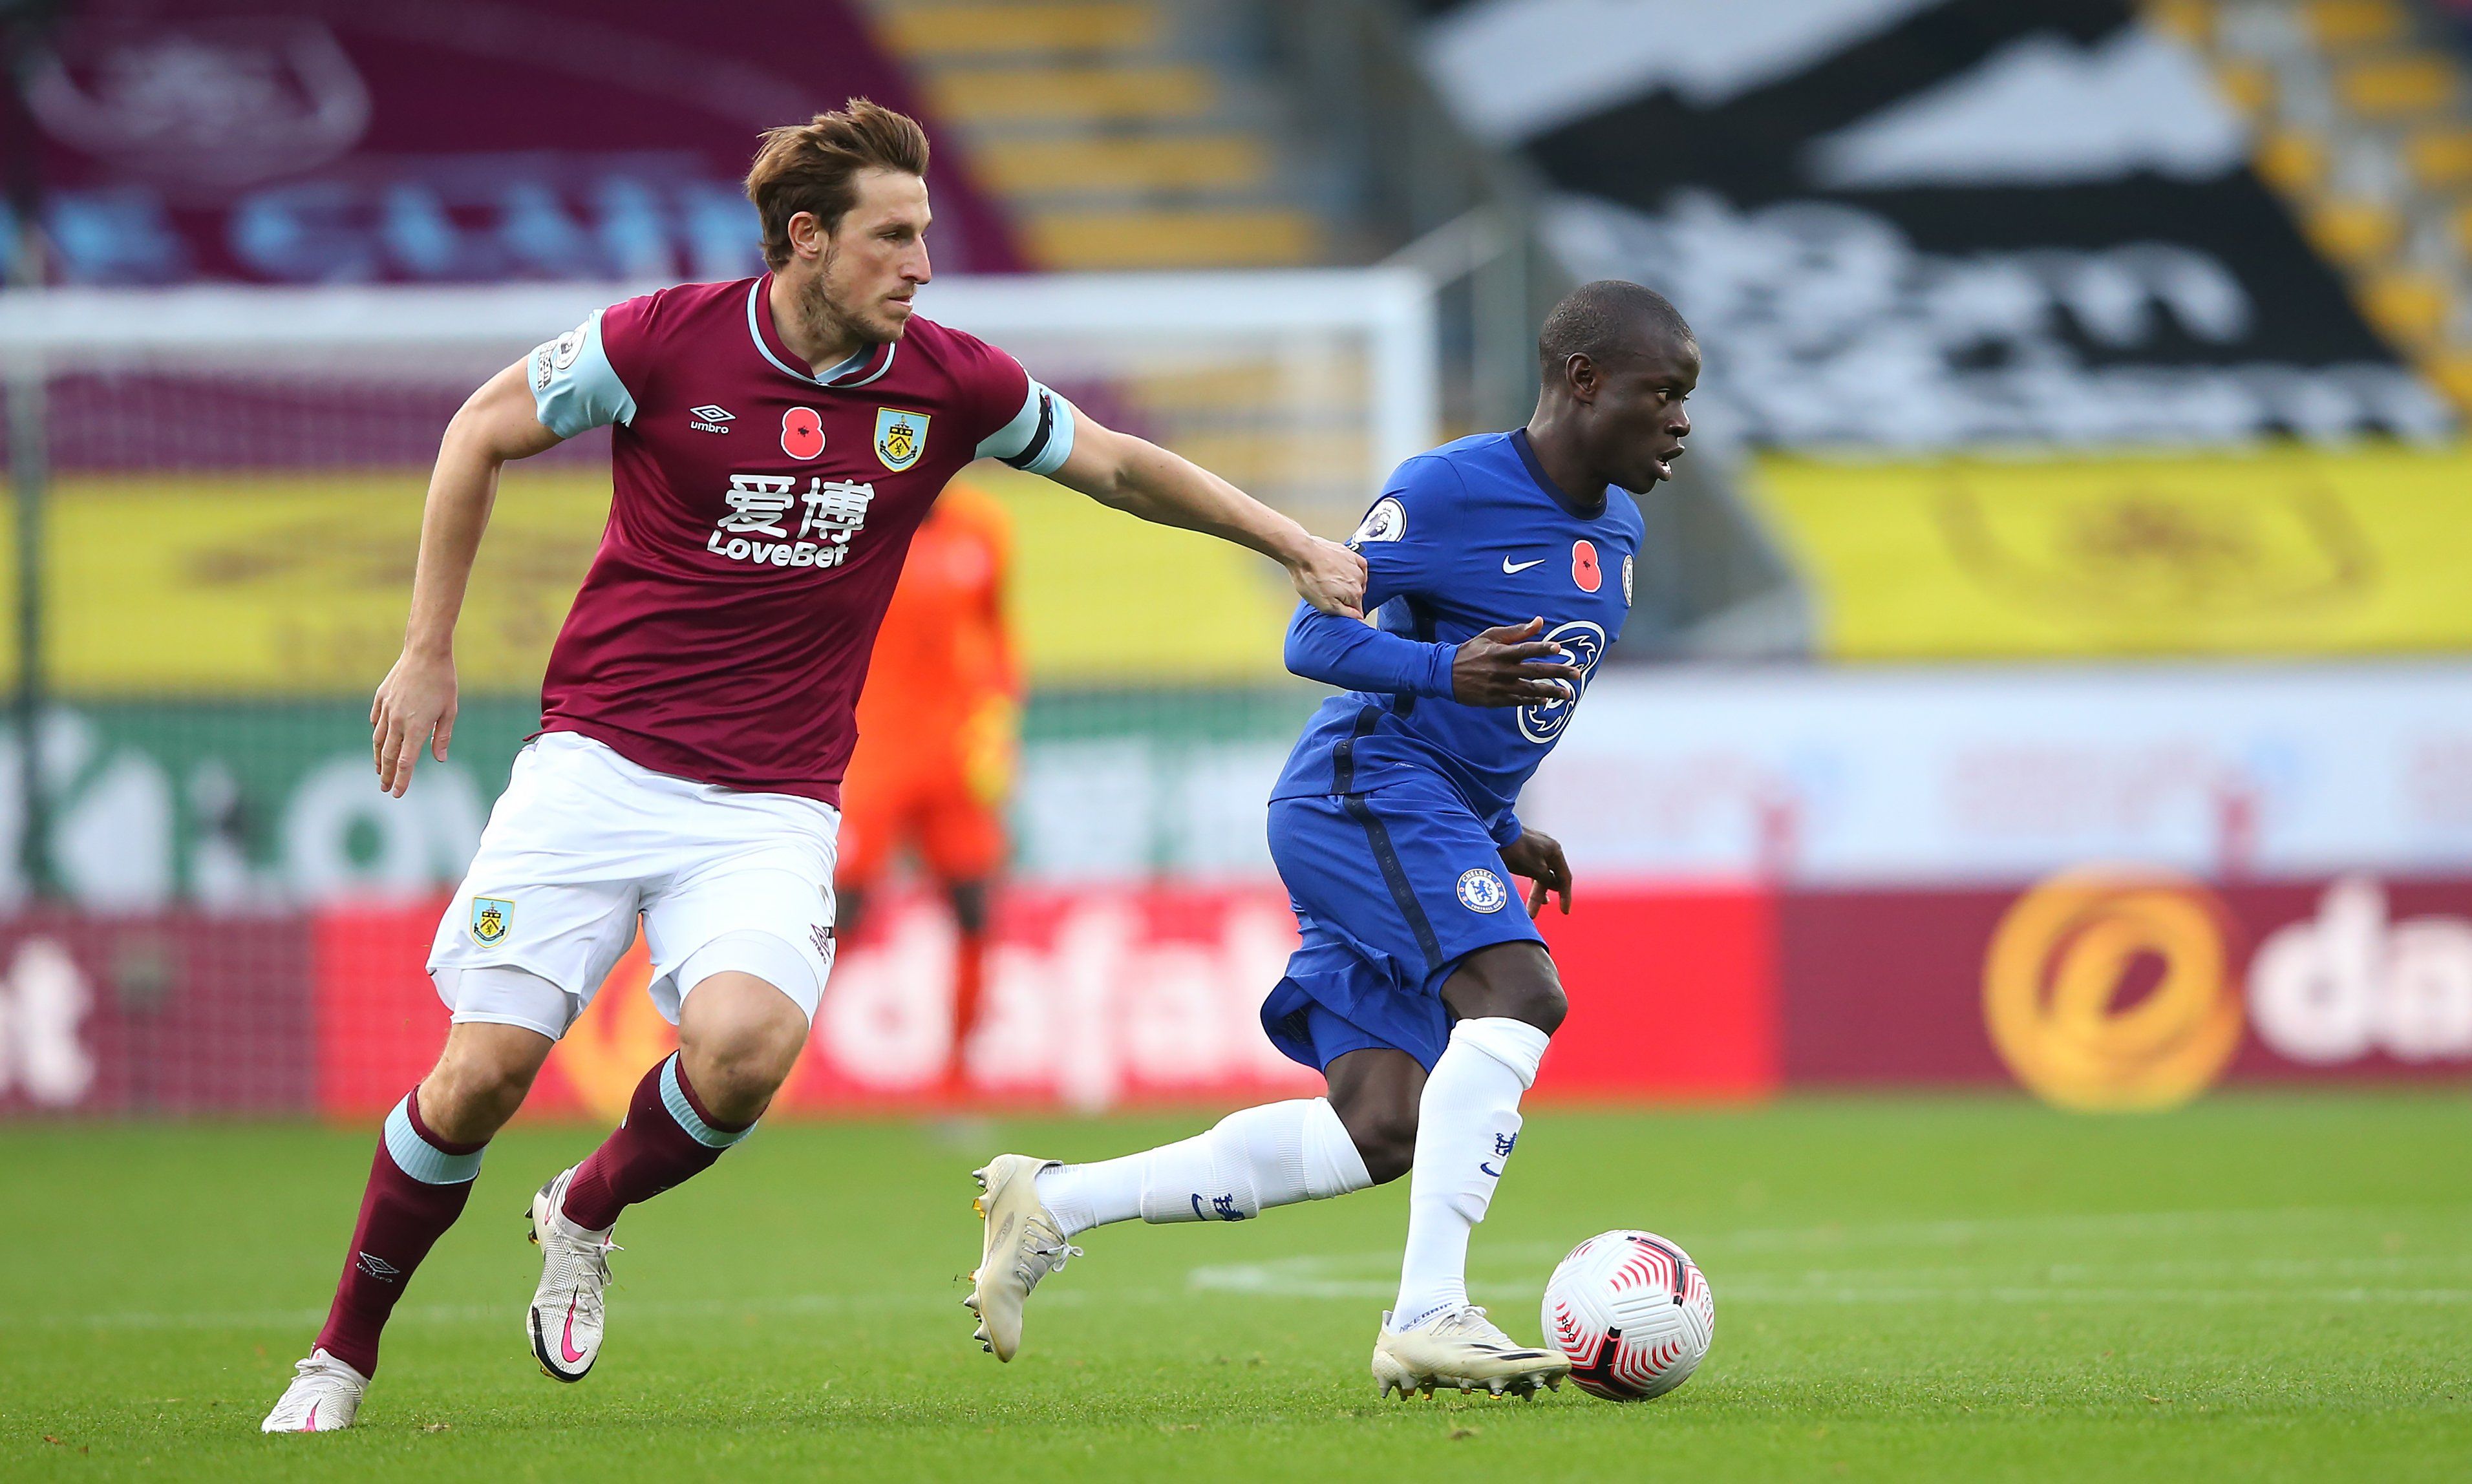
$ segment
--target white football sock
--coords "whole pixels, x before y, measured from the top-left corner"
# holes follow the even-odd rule
[[[1523,1093],[1532,1086],[1549,1039],[1545,1031],[1511,1018],[1460,1020],[1423,1089],[1412,1172],[1409,1230],[1391,1327],[1405,1331],[1468,1302],[1464,1279],[1467,1245],[1474,1225],[1482,1221],[1522,1123],[1517,1105]]]
[[[1247,1219],[1275,1206],[1348,1193],[1371,1184],[1361,1156],[1327,1099],[1314,1097],[1259,1106],[1233,1113],[1202,1135],[1114,1160],[1052,1167],[1035,1177],[1039,1200],[1058,1220],[1067,1238],[1093,1226],[1140,1217],[1153,1223]]]

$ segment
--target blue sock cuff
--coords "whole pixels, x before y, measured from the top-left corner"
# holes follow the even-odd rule
[[[465,1154],[449,1154],[423,1139],[412,1122],[409,1095],[392,1109],[384,1123],[383,1140],[391,1160],[408,1176],[424,1184],[448,1185],[469,1183],[478,1175],[485,1150],[478,1150]]]
[[[736,1130],[721,1130],[710,1125],[696,1110],[686,1092],[678,1055],[674,1052],[663,1066],[658,1085],[665,1108],[679,1126],[699,1142],[712,1148],[725,1149],[742,1141],[753,1131],[754,1124]]]

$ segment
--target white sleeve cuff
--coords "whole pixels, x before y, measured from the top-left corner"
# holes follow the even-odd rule
[[[1062,465],[1072,451],[1075,432],[1074,411],[1070,402],[1032,379],[1023,407],[1010,422],[981,441],[976,450],[977,457],[995,458],[1012,467],[1041,475],[1051,475]]]

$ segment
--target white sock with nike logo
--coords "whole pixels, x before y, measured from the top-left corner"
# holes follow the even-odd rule
[[[1545,1031],[1517,1020],[1497,1017],[1460,1020],[1423,1088],[1411,1180],[1410,1217],[1400,1287],[1392,1309],[1391,1328],[1404,1331],[1468,1302],[1465,1282],[1466,1252],[1473,1226],[1482,1221],[1522,1125],[1517,1104],[1534,1079],[1549,1039]]]
[[[1247,1219],[1271,1207],[1348,1193],[1371,1184],[1361,1156],[1327,1098],[1291,1100],[1240,1110],[1199,1136],[1118,1159],[1049,1168],[1037,1175],[1038,1199],[1057,1217],[1067,1239],[1088,1227],[1139,1217],[1153,1223]]]

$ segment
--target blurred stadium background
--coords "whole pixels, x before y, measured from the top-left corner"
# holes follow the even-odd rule
[[[428,1065],[443,1025],[421,952],[535,711],[544,655],[604,518],[606,442],[589,438],[510,472],[461,633],[464,708],[452,757],[393,804],[368,777],[367,701],[398,646],[425,470],[447,413],[487,371],[642,285],[755,271],[752,217],[735,190],[756,130],[864,94],[922,115],[937,142],[934,316],[989,336],[1092,410],[1189,454],[1332,535],[1345,532],[1395,459],[1442,437],[1525,420],[1537,317],[1572,282],[1621,275],[1664,289],[1700,328],[1708,361],[1685,477],[1653,494],[1632,623],[1526,810],[1571,846],[1581,907],[1550,929],[1577,1004],[1539,1095],[1632,1101],[1754,1099],[1804,1087],[2022,1085],[2069,1107],[2165,1106],[2232,1081],[2461,1078],[2472,1054],[2472,9],[2460,0],[746,0],[687,12],[643,0],[14,2],[6,232],[7,718],[0,742],[0,1116],[377,1115]],[[957,935],[934,893],[896,897],[843,956],[790,1106],[1076,1108],[1241,1100],[1310,1081],[1268,1048],[1252,1016],[1294,934],[1261,838],[1266,788],[1317,692],[1278,669],[1288,595],[1267,563],[1133,523],[1001,468],[972,474],[1014,517],[1011,607],[1028,683],[983,1020],[959,1092],[942,1083]],[[606,995],[551,1063],[531,1117],[611,1116],[668,1033],[640,993]]]

